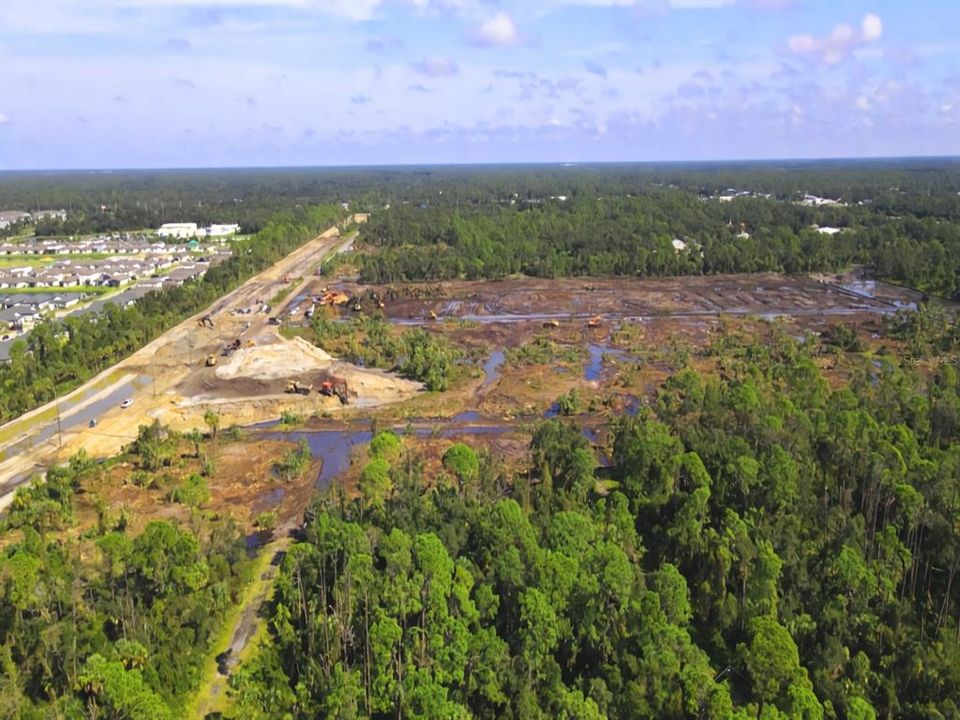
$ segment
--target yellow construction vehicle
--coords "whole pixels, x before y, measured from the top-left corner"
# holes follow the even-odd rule
[[[205,364],[206,367],[212,367],[217,365],[217,359],[214,354],[210,354],[206,357]]]
[[[288,393],[305,395],[309,395],[314,386],[303,384],[297,381],[289,381],[284,392]]]

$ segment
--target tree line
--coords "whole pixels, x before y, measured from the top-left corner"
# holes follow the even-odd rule
[[[949,298],[960,297],[960,220],[922,215],[919,208],[895,217],[873,205],[811,207],[771,199],[745,197],[726,202],[703,198],[689,190],[653,186],[634,196],[525,200],[471,207],[437,203],[426,205],[403,204],[375,213],[363,230],[363,242],[372,250],[350,259],[360,265],[362,280],[379,283],[460,278],[498,278],[517,273],[540,277],[585,276],[659,276],[762,272],[836,272],[857,264],[871,265],[879,276]],[[816,226],[841,230],[833,234],[820,232]]]

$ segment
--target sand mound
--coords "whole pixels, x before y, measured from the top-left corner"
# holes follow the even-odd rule
[[[330,368],[334,360],[329,354],[298,337],[291,340],[282,339],[272,344],[239,349],[229,358],[216,367],[215,374],[218,379],[227,380],[239,378],[249,378],[261,380],[272,380],[284,378],[298,377],[309,372],[326,370]]]

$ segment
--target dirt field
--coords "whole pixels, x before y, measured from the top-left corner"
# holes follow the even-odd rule
[[[566,279],[554,280],[519,278],[489,282],[447,282],[430,285],[364,286],[348,283],[331,285],[351,296],[372,288],[385,299],[384,315],[397,322],[424,321],[433,313],[440,319],[451,318],[488,322],[601,317],[608,319],[732,315],[842,315],[893,311],[895,302],[890,298],[870,297],[841,286],[802,277],[764,274],[630,279]],[[307,292],[317,294],[324,283],[317,281]]]

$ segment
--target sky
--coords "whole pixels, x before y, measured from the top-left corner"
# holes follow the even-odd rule
[[[960,2],[825,0],[501,0],[1,0],[0,5],[0,169],[300,166],[390,164],[654,161],[960,155]]]

